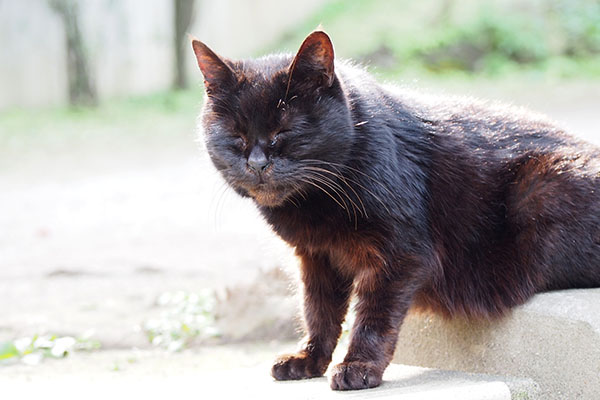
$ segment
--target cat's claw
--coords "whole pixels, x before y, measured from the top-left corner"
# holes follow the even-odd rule
[[[355,361],[351,362],[345,362],[337,365],[332,368],[331,373],[330,385],[332,390],[354,390],[372,388],[380,385],[382,381],[382,372],[373,362],[364,362]]]
[[[271,374],[276,380],[296,380],[323,376],[328,364],[322,365],[306,353],[302,353],[283,355],[278,357],[272,367]]]

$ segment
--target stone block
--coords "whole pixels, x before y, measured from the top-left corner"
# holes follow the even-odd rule
[[[445,320],[435,315],[412,313],[405,320],[400,335],[394,361],[399,363],[451,370],[528,378],[540,384],[542,399],[600,399],[600,289],[578,289],[538,294],[524,305],[514,309],[510,315],[495,321],[470,321],[462,319]]]

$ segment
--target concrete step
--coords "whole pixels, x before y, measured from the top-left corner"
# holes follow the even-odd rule
[[[425,314],[410,314],[404,322],[394,361],[407,364],[443,369],[531,378],[540,385],[542,399],[600,399],[600,289],[587,289],[551,292],[538,295],[524,305],[515,309],[509,316],[497,321],[469,321],[462,319],[446,321],[436,316]]]
[[[331,390],[326,377],[305,380],[281,382],[274,381],[269,375],[270,363],[255,367],[206,372],[186,370],[182,373],[175,373],[168,367],[161,373],[156,369],[139,371],[135,375],[102,374],[98,377],[76,373],[74,377],[62,374],[52,378],[35,376],[32,381],[24,380],[4,380],[0,374],[0,384],[4,398],[32,399],[47,398],[49,393],[59,393],[62,400],[72,399],[105,400],[109,398],[130,399],[176,399],[180,398],[219,399],[301,400],[352,399],[446,400],[537,400],[538,386],[530,380],[518,380],[482,375],[452,372],[393,364],[387,368],[381,387],[365,390],[340,392]]]
[[[371,390],[350,392],[332,392],[326,378],[287,382],[276,382],[270,376],[271,363],[275,354],[289,350],[296,343],[248,343],[232,345],[203,347],[175,353],[167,353],[161,349],[146,350],[128,349],[91,352],[77,352],[64,359],[48,359],[35,366],[22,364],[0,365],[1,399],[47,399],[49,393],[59,393],[62,400],[72,399],[103,400],[114,398],[121,399],[255,399],[269,400],[294,399],[339,399],[344,396],[356,399],[369,398],[481,400],[510,399],[537,399],[538,386],[530,380],[452,372],[393,364],[387,368],[382,386]]]
[[[340,397],[356,399],[372,399],[433,400],[508,400],[512,399],[529,400],[538,399],[539,387],[532,380],[508,378],[479,374],[471,374],[460,372],[440,370],[396,364],[390,364],[384,375],[384,381],[380,387],[366,390],[341,392],[331,391],[326,377],[305,380],[278,382],[269,377],[269,365],[256,368],[219,373],[205,378],[211,385],[202,385],[204,393],[212,393],[219,398],[246,398],[302,400],[340,399]]]

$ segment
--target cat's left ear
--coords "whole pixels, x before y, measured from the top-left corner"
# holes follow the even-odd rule
[[[221,88],[226,88],[235,83],[235,74],[223,59],[222,59],[207,46],[197,39],[192,39],[192,46],[197,59],[198,65],[204,77],[204,84],[209,94],[215,90]]]
[[[290,79],[294,81],[313,80],[320,86],[331,87],[334,81],[334,51],[332,42],[328,35],[322,31],[314,31],[304,40],[289,69]]]

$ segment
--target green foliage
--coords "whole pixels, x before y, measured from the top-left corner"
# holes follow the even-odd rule
[[[186,138],[193,135],[195,122],[203,97],[203,91],[199,88],[193,90],[161,92],[149,95],[114,99],[102,103],[94,108],[51,107],[36,109],[12,109],[0,111],[0,170],[15,168],[17,158],[22,164],[24,156],[34,155],[38,156],[46,154],[77,153],[74,149],[95,149],[110,148],[114,150],[124,143],[138,144],[142,142],[155,143],[173,143],[182,138]]]
[[[530,395],[526,392],[515,392],[517,393],[512,393],[512,398],[516,400],[529,400],[531,399]]]
[[[600,1],[594,0],[555,0],[550,3],[550,12],[557,21],[564,35],[564,40],[563,53],[566,55],[579,56],[586,56],[593,55],[600,56]]]
[[[490,14],[485,14],[469,25],[457,27],[453,26],[431,43],[415,50],[414,53],[420,60],[426,68],[439,72],[448,69],[456,69],[465,71],[494,73],[499,71],[503,64],[510,62],[524,64],[539,63],[549,57],[549,50],[543,39],[542,31],[534,28],[531,22],[518,17],[508,18],[497,18]]]
[[[19,357],[20,354],[18,350],[13,342],[3,342],[5,343],[0,343],[0,360],[4,360]]]
[[[146,321],[143,325],[143,330],[152,345],[168,349],[170,351],[178,351],[196,340],[200,341],[220,336],[216,325],[214,312],[216,300],[214,293],[207,290],[199,293],[191,293],[180,291],[163,293],[157,300],[157,304],[162,310],[159,317]]]
[[[546,7],[538,7],[523,11],[507,9],[497,6],[481,7],[478,13],[465,24],[459,25],[450,23],[436,34],[436,39],[420,48],[416,48],[414,53],[422,62],[425,67],[438,72],[443,72],[446,68],[494,75],[503,71],[507,64],[519,64],[523,67],[546,69],[553,63],[560,63],[563,58],[570,57],[575,60],[593,62],[600,53],[600,2],[586,0],[542,2]],[[562,70],[568,74],[576,72],[571,68]]]
[[[185,114],[196,114],[200,106],[203,92],[200,88],[193,90],[160,92],[148,95],[113,99],[93,108],[81,107],[56,107],[34,110],[17,108],[0,111],[0,138],[5,135],[9,135],[14,130],[23,131],[33,131],[50,123],[59,125],[63,123],[111,123],[129,121],[139,122],[154,114],[158,116]]]
[[[466,77],[479,76],[493,77],[535,72],[546,76],[569,77],[600,77],[600,2],[596,0],[531,0],[522,2],[495,0],[483,2],[475,0],[409,0],[394,2],[383,0],[345,0],[328,2],[322,9],[300,26],[282,37],[270,50],[281,49],[295,51],[305,34],[321,24],[333,37],[338,55],[360,61],[374,68],[381,75],[385,75],[454,76],[461,74]]]
[[[71,353],[77,351],[89,351],[99,349],[101,346],[99,341],[92,338],[90,333],[80,337],[48,335],[36,335],[32,337],[25,337],[13,340],[8,342],[0,343],[0,362],[11,362],[20,361],[27,364],[34,365],[39,363],[45,358],[65,358]]]

